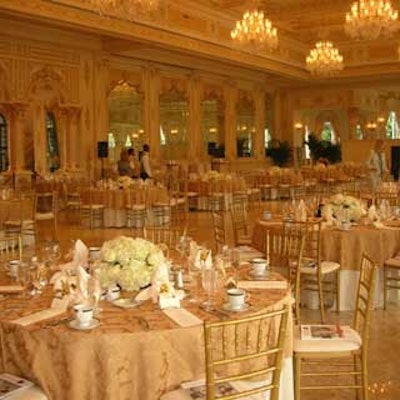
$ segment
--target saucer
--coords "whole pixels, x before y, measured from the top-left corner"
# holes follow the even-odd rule
[[[225,303],[222,307],[223,310],[233,312],[242,312],[247,310],[250,308],[250,304],[246,303],[245,303],[239,308],[231,308],[230,304],[229,303]]]
[[[269,272],[270,271],[266,270],[260,274],[261,273],[257,273],[253,270],[250,270],[249,274],[252,278],[257,279],[262,279],[266,278],[269,274]]]
[[[80,330],[90,330],[95,328],[100,325],[100,321],[96,319],[92,319],[91,323],[87,325],[81,326],[83,325],[80,325],[78,320],[74,319],[68,323],[68,326],[73,329]]]
[[[133,298],[120,298],[113,301],[112,302],[113,305],[118,307],[125,308],[134,308],[139,306],[144,303],[143,302],[143,301],[136,300]]]

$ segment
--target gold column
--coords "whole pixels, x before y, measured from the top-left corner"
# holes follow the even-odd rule
[[[235,82],[229,81],[224,84],[225,110],[225,159],[229,161],[236,160],[237,158],[237,143],[236,110],[236,106],[238,91]]]
[[[58,145],[59,149],[60,164],[60,168],[64,170],[67,168],[67,150],[68,146],[67,137],[67,130],[68,112],[65,108],[61,107],[57,107],[54,111],[55,116],[57,121]]]
[[[10,166],[12,170],[17,171],[22,171],[26,169],[25,154],[25,145],[24,130],[26,121],[26,117],[27,105],[20,103],[15,103],[9,106],[11,120],[10,129]]]
[[[43,176],[48,173],[48,165],[47,144],[46,123],[45,125],[46,118],[46,114],[44,105],[40,102],[38,102],[33,105],[33,130],[34,142],[33,140],[34,148],[34,170],[39,174]]]
[[[265,93],[263,89],[259,88],[255,88],[254,94],[255,112],[255,126],[254,149],[254,159],[261,160],[265,159],[264,141],[265,121]]]
[[[68,144],[67,155],[67,164],[70,169],[78,169],[81,162],[80,155],[80,150],[79,129],[79,125],[81,110],[77,107],[68,107],[68,119],[67,124],[68,128],[67,139]]]
[[[153,159],[160,159],[161,155],[160,146],[160,109],[159,98],[160,86],[159,71],[154,66],[150,65],[143,68],[142,73],[144,92],[144,127],[146,142],[150,145],[151,157]]]
[[[188,152],[188,160],[192,160],[204,159],[205,156],[204,147],[202,143],[201,128],[201,106],[200,79],[198,73],[194,72],[190,77],[189,84],[189,111],[188,132],[188,136],[187,138],[189,143]]]

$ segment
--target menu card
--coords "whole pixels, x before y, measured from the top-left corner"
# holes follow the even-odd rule
[[[164,309],[163,312],[166,315],[180,326],[183,327],[189,327],[199,325],[203,323],[203,321],[184,308],[170,308],[168,309]]]

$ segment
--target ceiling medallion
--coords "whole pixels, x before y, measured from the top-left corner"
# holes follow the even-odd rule
[[[316,43],[315,48],[310,51],[310,53],[306,59],[306,68],[310,71],[312,75],[326,77],[332,76],[339,72],[339,71],[343,69],[343,57],[330,41],[320,41]]]
[[[250,50],[259,50],[266,49],[271,51],[276,49],[278,45],[277,29],[274,27],[269,19],[264,17],[263,11],[259,11],[255,6],[254,9],[247,10],[245,11],[241,20],[236,22],[235,28],[231,30],[231,37],[234,42]]]
[[[352,4],[351,11],[346,14],[346,19],[344,27],[345,31],[351,38],[359,40],[360,39],[371,40],[376,39],[380,36],[389,37],[399,29],[398,20],[398,12],[394,10],[390,0],[358,0]]]
[[[138,17],[138,15],[149,14],[153,13],[158,10],[159,6],[159,0],[89,0],[90,3],[95,10],[100,14],[104,16],[112,16],[120,18],[129,20],[134,19]]]

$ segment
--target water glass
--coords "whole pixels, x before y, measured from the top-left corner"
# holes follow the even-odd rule
[[[211,297],[212,294],[215,290],[217,281],[217,274],[215,270],[211,268],[207,268],[202,270],[202,286],[205,291],[206,291],[207,295],[207,301],[203,304],[206,310],[207,309],[212,309],[213,307],[213,303]]]

